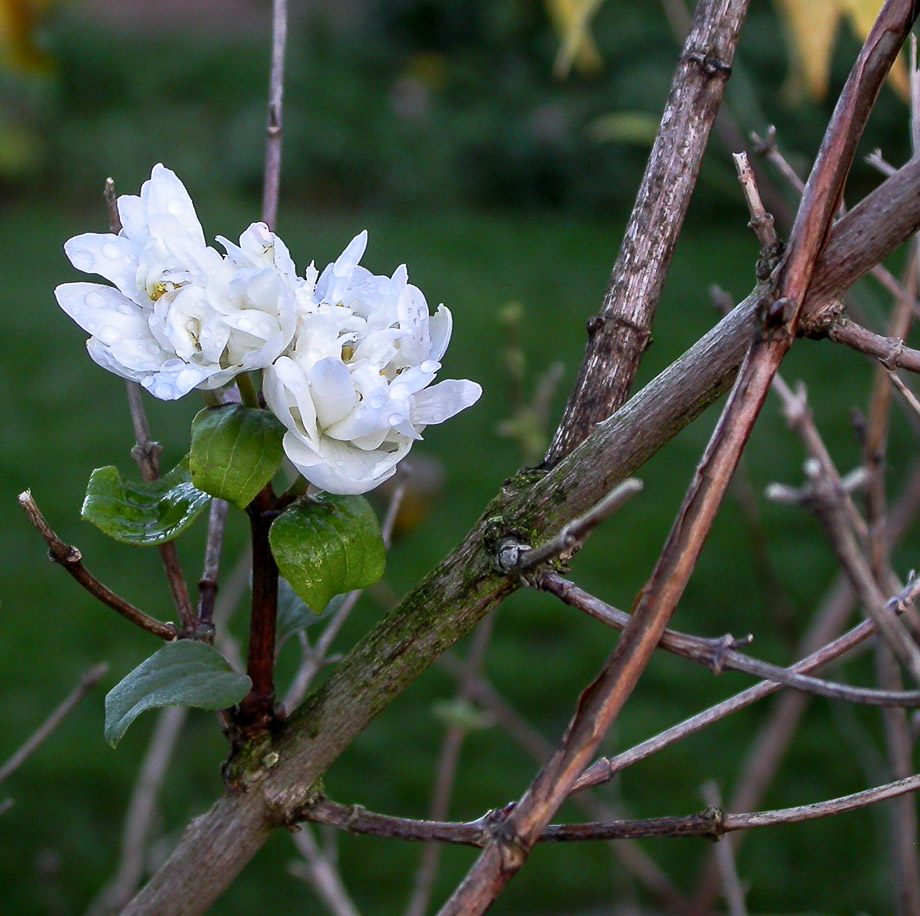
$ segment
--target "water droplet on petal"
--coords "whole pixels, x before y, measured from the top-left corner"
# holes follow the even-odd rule
[[[134,313],[134,309],[130,305],[126,303],[122,303],[117,306],[117,312],[123,315],[131,315]]]
[[[96,335],[102,342],[108,346],[113,346],[120,342],[123,338],[121,331],[117,328],[111,325],[107,325],[102,327]]]
[[[239,320],[238,325],[238,329],[245,331],[249,331],[252,325],[251,321],[247,318],[244,317]]]
[[[88,307],[95,309],[103,308],[107,304],[105,299],[100,293],[92,292],[85,296],[85,302]]]
[[[112,242],[110,242],[103,245],[102,252],[105,257],[111,260],[121,260],[121,251],[118,245]]]
[[[70,251],[70,258],[73,265],[79,270],[86,272],[92,272],[95,260],[92,254],[88,251],[84,249],[79,249]]]
[[[420,365],[421,371],[425,373],[433,373],[437,371],[439,367],[439,365],[436,361],[432,360],[424,360]]]
[[[86,321],[84,325],[84,329],[88,331],[89,333],[94,334],[98,324],[94,321]]]
[[[182,201],[178,198],[172,198],[166,202],[166,210],[172,215],[177,216],[184,212],[184,206]]]

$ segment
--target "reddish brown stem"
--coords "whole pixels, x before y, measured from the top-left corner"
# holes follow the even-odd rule
[[[252,682],[251,690],[240,703],[238,725],[244,737],[253,737],[268,730],[275,718],[275,699],[274,676],[278,583],[279,572],[269,542],[269,531],[275,516],[273,493],[269,484],[247,508],[252,536],[252,602],[247,672]]]

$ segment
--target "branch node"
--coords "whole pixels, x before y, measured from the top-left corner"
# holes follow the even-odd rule
[[[696,52],[690,52],[682,58],[686,62],[696,64],[705,75],[710,77],[718,76],[728,79],[732,72],[732,65],[716,57]]]
[[[725,815],[723,810],[720,806],[711,805],[702,812],[702,817],[704,821],[708,822],[711,832],[706,837],[718,843],[724,837],[725,831]]]

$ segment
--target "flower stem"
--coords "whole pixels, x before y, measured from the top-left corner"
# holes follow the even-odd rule
[[[274,509],[275,497],[268,484],[247,508],[252,533],[252,602],[247,672],[252,682],[251,690],[240,703],[238,725],[242,736],[252,738],[268,732],[276,718],[273,674],[274,670],[278,585],[278,571],[269,542],[269,530],[276,513]]]
[[[257,409],[260,407],[258,394],[254,383],[251,374],[247,372],[243,372],[236,376],[236,384],[239,391],[242,403],[246,406]]]

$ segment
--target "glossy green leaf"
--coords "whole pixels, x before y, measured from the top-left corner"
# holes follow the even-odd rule
[[[137,545],[161,544],[174,538],[192,523],[211,498],[208,494],[198,489],[192,484],[187,462],[183,461],[158,481],[137,483],[125,480],[116,467],[111,466],[95,469],[91,475],[81,512],[82,518],[92,523],[111,537],[122,542]]]
[[[114,747],[137,716],[147,709],[171,706],[193,707],[207,709],[223,709],[238,703],[249,691],[251,683],[248,677],[233,670],[225,658],[211,646],[188,640],[182,640],[166,645],[143,662],[108,693],[105,700],[105,739]]]
[[[310,609],[321,611],[335,595],[373,584],[383,575],[385,561],[385,550],[378,521],[371,506],[363,497],[324,494],[297,502],[275,520],[270,531],[270,541],[273,553],[281,573]]]
[[[216,408],[207,408],[198,413],[192,422],[189,464],[193,485],[213,496],[225,499],[241,508],[245,508],[279,470],[284,456],[282,445],[284,426],[268,411],[235,404]]]

